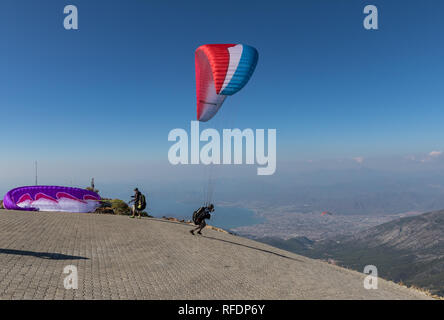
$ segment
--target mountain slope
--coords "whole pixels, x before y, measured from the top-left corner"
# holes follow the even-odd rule
[[[403,218],[396,220],[371,228],[352,236],[338,237],[328,240],[315,243],[309,246],[298,243],[294,246],[294,242],[265,239],[266,242],[288,250],[314,258],[326,259],[362,272],[365,265],[376,265],[379,275],[387,279],[428,289],[435,294],[444,295],[444,210],[422,214],[418,216]]]
[[[380,280],[378,290],[366,290],[363,285],[364,274],[342,268],[284,251],[259,242],[212,230],[205,229],[202,236],[191,236],[189,225],[160,219],[130,219],[126,216],[90,214],[0,211],[0,299],[312,299],[424,299],[429,298],[420,292],[385,281]],[[77,290],[67,290],[63,288],[64,276],[63,271],[66,265],[74,265],[78,270],[79,282]]]

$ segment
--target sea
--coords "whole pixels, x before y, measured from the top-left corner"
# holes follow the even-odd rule
[[[266,220],[257,216],[254,211],[244,208],[225,206],[219,206],[215,205],[215,210],[211,215],[211,219],[206,221],[208,224],[229,231],[238,227],[259,224]],[[190,220],[194,211],[198,209],[195,205],[172,201],[165,202],[161,201],[156,201],[156,199],[151,199],[151,201],[148,205],[148,211],[150,215],[160,218],[163,217],[173,217],[179,219]]]

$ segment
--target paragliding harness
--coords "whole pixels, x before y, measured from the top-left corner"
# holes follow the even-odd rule
[[[200,225],[203,221],[205,219],[210,219],[211,217],[210,213],[208,212],[206,207],[200,207],[198,210],[193,212],[193,214],[192,219],[195,224],[196,225]]]
[[[141,193],[140,192],[139,200],[137,204],[136,205],[136,209],[139,211],[141,211],[145,209],[146,207],[146,197]]]

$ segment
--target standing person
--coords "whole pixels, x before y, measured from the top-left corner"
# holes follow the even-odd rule
[[[215,205],[211,204],[209,206],[205,207],[205,206],[200,208],[196,211],[194,212],[193,217],[193,221],[198,227],[189,231],[193,236],[195,231],[197,231],[197,233],[201,235],[202,234],[201,232],[203,228],[205,228],[206,224],[205,220],[211,218],[211,216],[210,212],[214,212],[214,206]]]
[[[145,196],[137,189],[139,188],[135,188],[134,191],[135,192],[134,196],[131,197],[133,198],[129,203],[135,202],[134,203],[131,208],[132,212],[132,216],[129,217],[131,218],[135,218],[135,214],[138,213],[138,217],[140,220],[141,216],[141,212],[145,209],[146,205],[146,203]]]

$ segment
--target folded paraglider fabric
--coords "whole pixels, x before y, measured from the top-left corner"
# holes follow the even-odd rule
[[[36,210],[47,211],[83,212],[93,212],[100,204],[100,196],[96,193],[89,190],[77,188],[56,186],[29,186],[25,187],[21,187],[10,190],[5,196],[3,202],[4,209],[15,210],[38,211]]]

